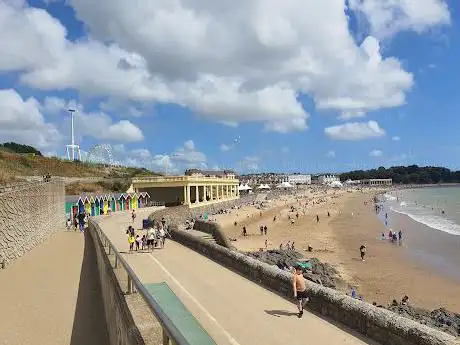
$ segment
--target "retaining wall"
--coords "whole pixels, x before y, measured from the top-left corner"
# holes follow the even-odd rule
[[[48,236],[57,231],[65,228],[65,194],[63,181],[59,180],[52,180],[52,182],[23,184],[17,188],[13,187],[7,191],[0,194],[0,263],[5,262],[6,264],[13,261],[44,241]]]
[[[193,229],[212,235],[213,237],[216,241],[216,243],[227,248],[232,249],[233,246],[231,244],[229,240],[225,235],[221,228],[220,224],[213,222],[204,221],[200,220],[195,220]]]
[[[359,301],[332,289],[309,282],[307,284],[311,300],[308,307],[322,315],[339,322],[382,344],[389,345],[459,345],[455,338],[445,333],[400,316],[385,309],[375,307],[367,303]],[[184,231],[178,230],[176,226],[171,226],[170,229],[173,239],[264,287],[269,289],[292,301],[292,274],[249,257],[241,253],[227,249],[222,246],[203,240]]]
[[[97,259],[97,263],[102,292],[102,296],[107,325],[111,344],[124,345],[145,345],[144,341],[134,321],[128,306],[123,292],[119,284],[103,245],[97,233],[98,224],[90,219],[88,226],[88,232],[92,239],[95,245]]]

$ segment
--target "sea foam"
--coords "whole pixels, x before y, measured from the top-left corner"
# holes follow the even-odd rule
[[[456,223],[449,219],[435,215],[419,215],[415,214],[403,209],[393,208],[395,207],[390,207],[391,210],[398,213],[406,215],[412,219],[417,222],[425,225],[431,228],[441,231],[454,235],[460,236],[460,225]]]

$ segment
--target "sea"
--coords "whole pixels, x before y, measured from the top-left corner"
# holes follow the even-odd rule
[[[389,229],[397,232],[401,230],[403,234],[403,239],[400,244],[409,258],[441,274],[457,280],[460,284],[460,186],[447,186],[445,187],[428,187],[394,191],[381,196],[382,206],[379,217]]]

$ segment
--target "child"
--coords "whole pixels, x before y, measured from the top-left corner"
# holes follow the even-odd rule
[[[133,250],[135,239],[134,234],[133,236],[130,232],[128,235],[129,251],[131,254],[133,251]]]
[[[139,235],[137,235],[136,238],[136,251],[138,251],[140,247],[141,241],[141,239]]]
[[[147,244],[146,237],[147,236],[143,235],[141,240],[142,246],[142,250],[144,250],[144,248],[145,248]]]
[[[70,218],[68,218],[66,222],[66,226],[67,230],[70,230],[72,223]]]

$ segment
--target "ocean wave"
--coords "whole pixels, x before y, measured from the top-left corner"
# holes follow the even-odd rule
[[[383,196],[386,201],[394,201],[398,199],[390,194],[386,193]]]
[[[405,210],[398,209],[393,207],[390,207],[391,210],[398,213],[403,214],[409,217],[415,221],[419,223],[423,224],[431,228],[441,231],[454,235],[460,236],[460,225],[456,223],[449,219],[434,215],[417,215],[409,212]]]

